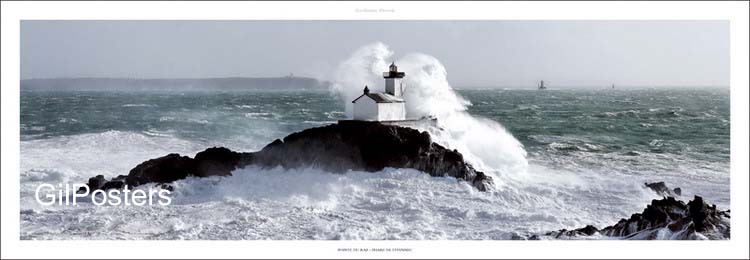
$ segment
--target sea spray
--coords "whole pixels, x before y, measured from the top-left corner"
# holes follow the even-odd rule
[[[145,160],[173,153],[193,156],[196,152],[212,146],[224,146],[237,151],[256,151],[272,140],[312,127],[322,126],[345,117],[342,103],[323,92],[299,90],[293,93],[273,92],[170,94],[95,92],[21,92],[20,191],[20,239],[209,239],[228,240],[251,239],[303,239],[504,239],[592,225],[601,228],[641,211],[653,199],[661,199],[659,195],[643,187],[643,182],[664,181],[672,187],[680,187],[684,198],[701,195],[720,209],[728,209],[730,204],[729,90],[717,94],[712,90],[639,90],[607,92],[596,90],[563,90],[543,93],[525,90],[478,90],[456,91],[473,104],[472,112],[512,126],[513,132],[528,150],[529,166],[526,174],[510,174],[496,179],[499,188],[492,192],[479,192],[468,183],[451,178],[433,177],[415,170],[387,168],[377,172],[350,171],[345,174],[334,174],[315,168],[294,169],[249,167],[235,171],[231,177],[191,178],[174,182],[174,201],[170,206],[146,207],[129,206],[103,207],[83,203],[75,207],[41,207],[34,199],[34,191],[41,182],[85,183],[88,177],[102,174],[109,178],[123,174]],[[633,105],[656,109],[650,117],[627,117],[602,117],[601,113],[631,110]],[[552,142],[580,145],[591,144],[600,147],[595,150],[560,151],[549,148]],[[122,104],[160,104],[134,113],[135,108],[123,109]],[[657,117],[675,108],[682,107],[682,117]],[[273,119],[246,117],[253,112],[281,115]],[[377,71],[370,74],[375,87],[382,87],[382,75]],[[655,139],[664,140],[664,146],[654,148],[649,142]],[[60,124],[59,118],[76,118],[80,122]],[[406,57],[394,61],[400,67],[407,68]],[[678,96],[667,105],[659,96]],[[188,122],[191,118],[209,121],[209,125]],[[476,129],[466,125],[464,129],[482,137]],[[300,107],[320,112],[300,114]],[[535,107],[529,111],[517,111],[515,107]],[[173,121],[160,122],[160,117],[174,117]],[[701,116],[706,111],[716,113],[716,117]],[[361,88],[351,88],[354,94],[361,95]],[[681,145],[675,150],[664,150],[674,144]],[[55,100],[64,102],[49,110]],[[649,129],[640,123],[654,123]],[[628,151],[638,151],[639,155],[628,155]],[[384,64],[389,65],[393,60],[386,58]]]
[[[384,43],[377,42],[359,48],[347,59],[339,65],[334,75],[331,91],[345,102],[347,115],[351,117],[352,105],[350,101],[360,95],[365,85],[374,91],[383,92],[382,72],[386,71],[390,62],[395,62],[406,75],[404,79],[405,89],[404,98],[406,102],[407,118],[415,119],[430,116],[438,119],[438,127],[417,127],[431,133],[436,142],[458,150],[478,169],[496,175],[514,175],[525,172],[528,165],[523,145],[517,140],[500,124],[491,120],[470,115],[466,110],[472,104],[455,92],[447,80],[447,70],[435,57],[418,53],[408,54],[397,60],[393,58],[393,54]]]
[[[358,49],[347,59],[341,62],[335,71],[332,76],[330,88],[331,93],[335,95],[345,102],[346,112],[348,117],[352,117],[352,105],[350,101],[361,95],[365,86],[370,86],[373,91],[384,92],[384,86],[382,80],[382,72],[387,70],[388,64],[386,59],[394,54],[383,44],[378,42],[364,46]]]

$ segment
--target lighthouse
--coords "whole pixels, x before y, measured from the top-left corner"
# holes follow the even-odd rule
[[[400,72],[394,62],[389,67],[389,71],[382,73],[385,80],[384,92],[377,92],[371,91],[369,87],[365,86],[361,95],[352,101],[353,105],[353,119],[364,121],[404,121],[406,117],[405,102],[403,98],[404,86],[402,80],[405,76],[405,72]]]
[[[383,73],[385,80],[385,93],[399,97],[403,96],[403,90],[402,79],[405,75],[405,72],[399,72],[397,67],[394,62],[389,67],[389,71]]]

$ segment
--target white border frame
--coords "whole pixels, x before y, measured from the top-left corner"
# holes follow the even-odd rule
[[[2,213],[1,258],[90,258],[113,257],[147,258],[416,258],[660,258],[749,258],[748,243],[748,85],[748,2],[446,2],[2,2],[2,158],[1,171]],[[731,184],[732,238],[728,241],[435,241],[19,241],[19,82],[20,72],[19,21],[23,19],[70,19],[227,20],[729,20],[731,44]],[[384,247],[412,248],[410,253],[337,253],[336,248]],[[396,9],[391,13],[355,12],[357,8]]]

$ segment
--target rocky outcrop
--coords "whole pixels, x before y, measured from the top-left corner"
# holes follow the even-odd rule
[[[128,175],[121,175],[108,181],[104,180],[103,176],[97,176],[89,180],[90,189],[104,189],[121,188],[126,185],[132,187],[148,183],[167,183],[189,177],[227,176],[232,174],[233,170],[250,165],[291,168],[314,167],[337,173],[343,173],[349,170],[367,171],[374,172],[388,167],[397,168],[410,168],[422,171],[433,176],[448,176],[467,181],[483,192],[492,186],[492,179],[483,173],[474,169],[458,151],[448,149],[432,141],[428,133],[409,128],[375,122],[351,121],[343,121],[337,124],[303,130],[272,142],[258,152],[248,153],[235,152],[223,147],[209,148],[199,153],[193,158],[176,154],[171,154],[143,162],[131,170]]]
[[[599,232],[599,230],[595,227],[591,225],[587,225],[586,227],[572,230],[563,229],[559,231],[555,232],[551,232],[546,235],[550,235],[556,238],[568,237],[587,236],[591,236]]]
[[[379,171],[387,167],[416,169],[434,176],[449,176],[471,182],[474,186],[483,191],[490,187],[491,178],[483,173],[475,170],[471,165],[464,161],[462,154],[455,150],[450,150],[432,141],[428,133],[409,128],[372,122],[352,121],[343,121],[338,124],[309,129],[289,135],[282,140],[276,140],[258,152],[250,154],[245,163],[272,167],[278,165],[288,168],[295,168],[313,166],[329,171],[342,173],[348,170]]]
[[[659,200],[654,200],[640,213],[633,214],[630,218],[621,220],[614,225],[606,227],[600,230],[592,226],[570,231],[562,230],[545,234],[557,238],[568,237],[578,237],[591,236],[595,234],[623,239],[640,239],[644,240],[663,239],[689,240],[698,239],[730,239],[730,211],[717,210],[716,205],[707,205],[701,196],[696,196],[686,204],[682,201],[669,197]]]
[[[666,182],[656,182],[652,183],[644,183],[644,185],[648,188],[652,190],[661,196],[681,196],[681,189],[679,188],[669,189],[665,183]]]

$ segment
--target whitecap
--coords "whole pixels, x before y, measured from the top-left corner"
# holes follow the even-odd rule
[[[277,119],[281,117],[279,115],[275,113],[263,112],[249,112],[243,114],[245,118],[260,119]]]
[[[126,104],[122,105],[122,107],[157,107],[157,105],[151,104]]]

